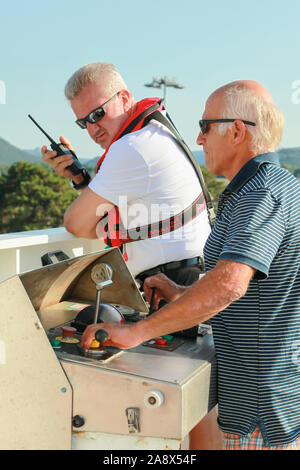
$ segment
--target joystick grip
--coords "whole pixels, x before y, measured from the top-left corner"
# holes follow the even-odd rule
[[[108,340],[109,336],[106,330],[100,329],[98,330],[97,330],[95,334],[95,338],[99,343],[103,343]]]

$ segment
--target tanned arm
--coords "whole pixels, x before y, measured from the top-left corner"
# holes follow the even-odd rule
[[[113,345],[123,349],[132,348],[143,342],[159,336],[189,328],[207,320],[223,310],[232,303],[245,295],[250,281],[255,273],[255,269],[245,264],[226,260],[222,260],[209,272],[193,285],[180,291],[175,301],[167,305],[147,318],[135,324],[122,326],[115,323],[105,323],[89,326],[84,333],[82,339],[82,345],[87,349],[94,338],[95,331],[101,328],[107,330],[109,337],[105,345]],[[162,284],[159,280],[155,282],[153,276],[151,285],[163,290]]]

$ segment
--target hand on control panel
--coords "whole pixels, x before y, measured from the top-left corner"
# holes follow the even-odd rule
[[[141,341],[134,332],[135,330],[132,325],[125,325],[115,322],[103,322],[105,323],[93,324],[89,325],[85,330],[82,336],[81,341],[81,346],[86,349],[89,349],[92,342],[95,338],[95,335],[98,330],[105,330],[108,335],[108,339],[101,344],[101,346],[112,346],[116,347],[120,349],[129,349],[134,347],[138,345]]]
[[[156,311],[159,307],[159,301],[164,300],[167,302],[171,302],[175,300],[183,294],[183,293],[188,287],[178,285],[174,282],[169,279],[165,274],[159,273],[159,274],[146,278],[144,282],[143,287],[145,295],[147,301],[150,302],[153,288],[156,288],[154,299],[154,304],[153,306]]]

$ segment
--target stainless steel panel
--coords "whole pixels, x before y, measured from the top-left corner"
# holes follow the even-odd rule
[[[103,290],[103,302],[124,305],[147,313],[147,307],[118,249],[111,249],[65,261],[22,274],[0,284],[3,300],[0,315],[0,345],[7,344],[7,365],[1,365],[4,373],[0,386],[4,405],[0,414],[3,430],[2,443],[13,449],[18,438],[24,448],[51,448],[56,442],[59,449],[70,446],[71,416],[80,415],[84,417],[84,425],[75,431],[79,434],[98,433],[129,437],[133,434],[146,438],[173,439],[179,443],[216,402],[215,395],[215,356],[212,335],[208,334],[196,341],[185,339],[182,345],[171,351],[141,345],[131,350],[123,351],[102,363],[98,361],[68,353],[62,349],[55,354],[47,337],[50,328],[55,328],[74,319],[84,303],[95,303],[96,289],[90,273],[97,263],[107,262],[114,270],[113,287]],[[128,423],[128,408],[136,410],[135,423]],[[19,412],[24,406],[24,413]]]
[[[143,312],[148,312],[148,308],[141,295],[132,276],[129,271],[119,249],[114,248],[74,258],[25,273],[19,275],[20,278],[35,309],[36,310],[44,309],[65,300],[72,298],[79,300],[88,300],[93,303],[96,298],[96,293],[95,284],[91,278],[91,272],[93,267],[98,263],[106,262],[110,264],[114,272],[113,279],[113,285],[109,288],[103,291],[102,301],[109,303],[118,303],[123,304]]]
[[[44,449],[71,449],[72,390],[70,384],[61,367],[50,345],[47,337],[18,276],[16,276],[0,283],[0,296],[1,300],[0,319],[0,341],[5,347],[5,360],[0,365],[1,374],[0,387],[1,400],[0,405],[0,449],[13,450]]]
[[[98,432],[122,434],[130,434],[126,416],[126,408],[133,407],[140,409],[140,434],[144,436],[161,437],[173,439],[181,439],[203,418],[213,404],[209,401],[211,372],[214,359],[211,335],[207,335],[196,344],[189,340],[175,352],[169,352],[147,348],[142,346],[126,352],[104,364],[92,360],[89,364],[66,360],[61,357],[61,363],[72,385],[74,392],[74,414],[78,414],[84,417],[86,423],[80,430],[86,432]],[[161,392],[164,398],[161,406],[152,408],[146,405],[145,398],[149,392],[154,390]]]

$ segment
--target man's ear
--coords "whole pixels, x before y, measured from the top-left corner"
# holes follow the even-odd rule
[[[233,145],[238,145],[242,143],[243,143],[246,138],[246,125],[240,120],[235,120],[232,127],[232,131],[231,136],[232,134],[232,141]]]
[[[131,107],[132,107],[132,97],[130,92],[128,91],[130,90],[123,89],[125,90],[121,90],[119,93],[123,103],[124,111],[124,112],[128,112]]]

